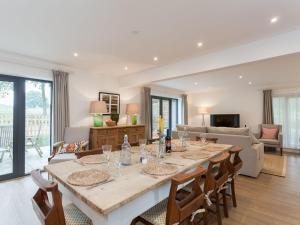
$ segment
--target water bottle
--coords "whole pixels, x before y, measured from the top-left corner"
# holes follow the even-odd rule
[[[124,141],[122,145],[121,154],[121,164],[125,166],[131,165],[131,147],[128,141],[128,136],[127,133],[124,137]]]

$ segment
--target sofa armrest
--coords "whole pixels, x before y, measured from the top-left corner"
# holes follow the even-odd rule
[[[86,140],[81,146],[82,150],[88,150],[89,144],[88,140],[87,142]]]
[[[51,154],[48,158],[48,162],[50,162],[53,157],[54,159],[54,157],[58,151],[60,147],[62,147],[64,143],[64,141],[59,141],[61,142],[57,142],[53,144],[53,148]]]
[[[261,137],[261,134],[259,133],[253,133],[254,136],[258,139],[262,138]]]

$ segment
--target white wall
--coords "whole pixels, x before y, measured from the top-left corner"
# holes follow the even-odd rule
[[[213,92],[197,93],[192,93],[188,95],[189,109],[189,124],[196,125],[202,125],[202,116],[197,114],[197,107],[209,107],[212,114],[240,114],[240,125],[242,126],[246,125],[251,128],[253,132],[256,132],[258,124],[262,122],[262,116],[263,98],[262,91],[254,88],[242,89],[237,88],[235,89],[226,89],[218,91]],[[207,126],[210,125],[210,119],[209,115],[205,115],[205,122]]]
[[[69,87],[70,109],[70,122],[71,126],[88,126],[92,125],[92,118],[89,114],[89,105],[90,101],[98,99],[98,94],[100,91],[118,93],[121,95],[121,110],[120,123],[126,123],[125,107],[127,103],[141,103],[141,95],[140,88],[119,88],[118,78],[110,76],[103,76],[92,74],[82,70],[72,69],[69,78]],[[0,74],[6,75],[17,76],[46,80],[53,80],[51,68],[53,66],[40,66],[37,62],[37,66],[22,64],[22,62],[15,63],[11,62],[0,61]]]
[[[89,74],[84,71],[77,71],[74,73],[70,74],[70,88],[69,92],[70,98],[70,120],[71,126],[92,126],[92,118],[89,114],[89,109],[90,101],[98,100],[98,93],[101,92],[117,93],[120,94],[121,104],[120,119],[119,124],[125,124],[127,119],[125,112],[127,103],[141,103],[141,89],[137,87],[138,88],[120,88],[117,77],[108,76],[104,76]]]

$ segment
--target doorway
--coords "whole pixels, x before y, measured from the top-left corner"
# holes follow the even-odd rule
[[[40,80],[0,75],[0,180],[4,180],[22,176],[35,169],[42,169],[47,163],[47,159],[50,155],[51,143],[51,132],[52,128],[51,123],[52,107],[51,103],[52,95],[52,82]]]

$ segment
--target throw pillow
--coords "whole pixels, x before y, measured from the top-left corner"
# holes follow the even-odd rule
[[[85,140],[81,140],[81,141],[69,144],[66,144],[62,145],[58,152],[59,154],[64,153],[74,153],[78,152],[82,150],[82,145],[87,142]]]
[[[252,143],[253,144],[260,144],[259,140],[257,139],[255,135],[251,132],[250,131],[250,135]]]
[[[265,139],[278,139],[278,135],[279,131],[278,128],[262,128],[262,137],[260,138]]]

